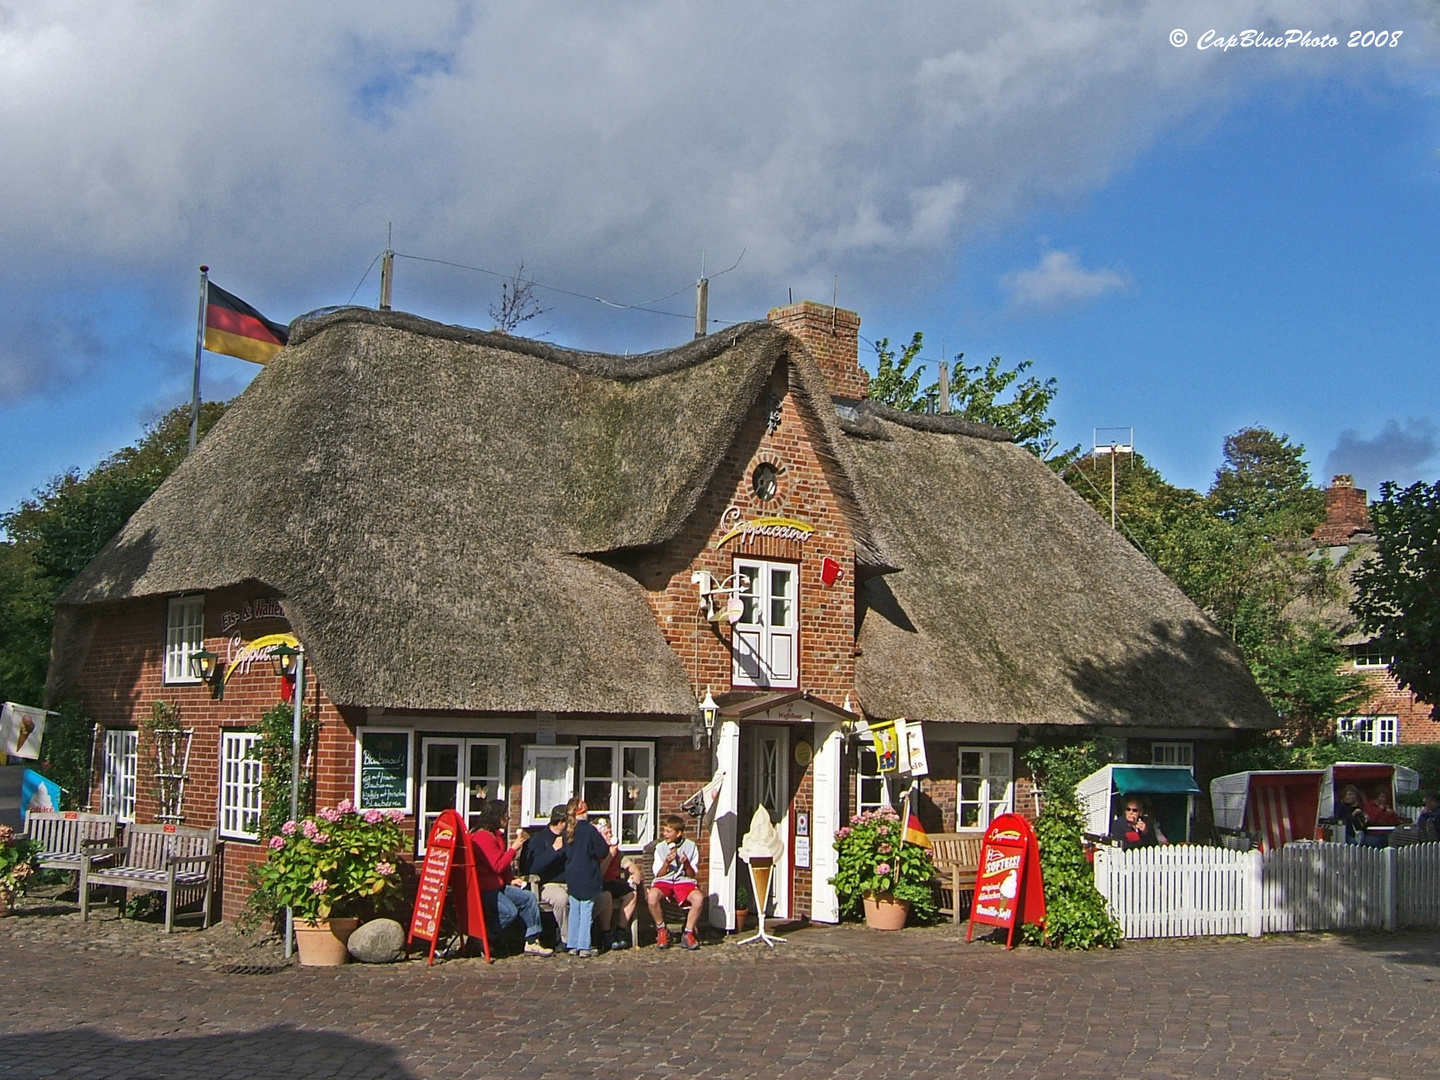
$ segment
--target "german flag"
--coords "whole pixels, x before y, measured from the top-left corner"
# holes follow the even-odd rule
[[[251,305],[210,282],[208,286],[205,320],[204,348],[210,351],[233,356],[259,364],[266,364],[288,341],[288,327],[267,319]]]
[[[903,838],[904,842],[920,846],[927,849],[932,848],[932,844],[917,815],[912,811],[907,811],[907,819],[904,830]]]

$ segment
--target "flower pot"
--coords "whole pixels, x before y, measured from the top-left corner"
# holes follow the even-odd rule
[[[14,891],[6,889],[0,889],[0,917],[12,916],[16,895]]]
[[[910,907],[910,901],[896,900],[890,893],[867,893],[862,897],[866,923],[871,929],[890,931],[902,929],[905,925]]]
[[[359,918],[333,918],[329,920],[321,920],[313,925],[302,919],[297,919],[294,928],[300,964],[304,966],[337,966],[348,962],[347,942],[350,936],[360,924]]]
[[[746,927],[750,912],[748,908],[738,908],[736,911],[736,931],[742,930]]]

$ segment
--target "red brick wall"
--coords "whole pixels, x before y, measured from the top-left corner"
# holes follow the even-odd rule
[[[717,585],[733,573],[733,558],[742,554],[799,563],[799,685],[837,704],[854,691],[854,545],[787,382],[787,372],[779,371],[770,389],[781,404],[780,425],[771,433],[764,398],[748,418],[685,530],[637,572],[660,628],[685,665],[698,699],[708,685],[716,694],[731,688],[730,625],[708,622],[700,609],[698,588],[690,581],[693,570],[709,570]],[[772,515],[796,518],[815,527],[804,544],[767,538],[735,539],[718,548],[717,543],[737,521]],[[783,467],[775,499],[761,502],[752,491],[751,476],[762,460]],[[820,575],[823,558],[835,558],[845,573],[833,586],[823,585]]]
[[[1402,744],[1429,743],[1440,742],[1440,721],[1431,719],[1431,707],[1407,690],[1401,689],[1391,674],[1385,669],[1372,669],[1362,672],[1365,682],[1372,692],[1367,701],[1352,711],[1356,715],[1395,715],[1398,719],[1398,741]]]
[[[1367,492],[1354,487],[1352,477],[1345,475],[1335,475],[1332,480],[1332,485],[1325,490],[1326,520],[1313,532],[1313,538],[1323,544],[1345,544],[1356,532],[1368,532],[1370,528],[1367,510]]]

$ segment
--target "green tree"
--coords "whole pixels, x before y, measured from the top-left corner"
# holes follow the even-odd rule
[[[5,538],[0,541],[0,699],[39,705],[43,701],[56,600],[70,582],[183,459],[188,448],[189,405],[178,406],[154,422],[136,444],[117,451],[83,475],[76,469],[56,478],[32,498],[0,516]],[[63,718],[47,727],[45,753],[61,774],[51,777],[68,789],[82,789],[89,770],[89,723],[80,704],[59,705]],[[207,433],[228,407],[223,403],[206,403],[201,409],[200,432]]]
[[[1058,422],[1048,414],[1059,388],[1056,378],[1020,377],[1033,366],[1030,360],[1020,362],[1014,369],[1004,369],[1002,357],[994,356],[985,367],[963,365],[964,352],[955,355],[949,382],[951,414],[965,420],[993,425],[1009,433],[1017,442],[1058,470],[1064,467],[1078,455],[1079,447],[1059,452],[1053,434]],[[870,382],[869,398],[902,411],[926,412],[935,410],[940,391],[938,380],[922,389],[923,365],[911,372],[911,366],[921,353],[924,333],[916,330],[909,344],[897,352],[886,337],[876,341],[877,372]],[[998,400],[1009,391],[1011,396],[1005,401]]]
[[[1402,489],[1388,482],[1381,486],[1381,497],[1370,509],[1377,541],[1374,555],[1355,572],[1356,596],[1351,606],[1363,629],[1376,637],[1381,649],[1394,657],[1390,669],[1400,683],[1422,700],[1433,703],[1431,717],[1440,717],[1440,484],[1416,483]]]
[[[1324,518],[1324,492],[1310,484],[1309,470],[1304,458],[1305,446],[1290,443],[1288,435],[1278,435],[1262,427],[1247,427],[1226,437],[1223,446],[1224,462],[1218,470],[1208,497],[1219,516],[1275,539],[1291,536],[1308,537]]]

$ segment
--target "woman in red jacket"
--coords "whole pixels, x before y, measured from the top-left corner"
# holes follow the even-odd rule
[[[523,952],[532,955],[549,956],[554,952],[539,941],[542,927],[538,900],[531,891],[511,884],[511,867],[518,852],[528,839],[522,829],[507,847],[505,839],[508,811],[504,801],[488,802],[479,815],[476,829],[470,833],[475,858],[477,881],[484,906],[488,909],[493,902],[501,932],[519,917],[524,922],[526,941]]]

